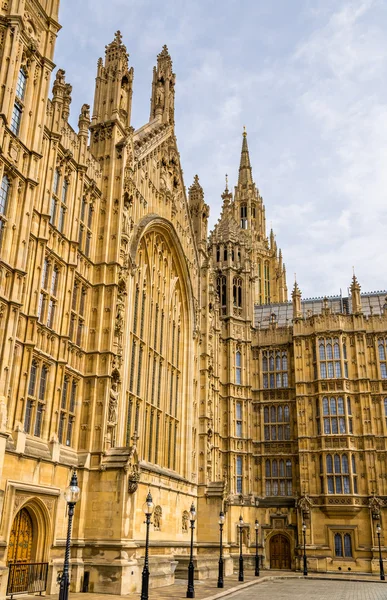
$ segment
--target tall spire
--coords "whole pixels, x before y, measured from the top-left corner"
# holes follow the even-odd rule
[[[252,171],[250,162],[248,146],[247,141],[247,136],[246,129],[244,126],[243,136],[241,156],[238,181],[238,185],[246,186],[253,183],[252,175]]]

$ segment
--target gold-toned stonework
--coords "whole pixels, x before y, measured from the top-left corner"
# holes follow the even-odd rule
[[[238,523],[241,513],[243,553],[252,566],[255,553],[255,518],[260,522],[258,549],[263,568],[302,568],[302,523],[306,525],[306,549],[309,571],[378,572],[377,524],[381,522],[384,553],[387,498],[387,293],[362,294],[354,274],[348,296],[303,300],[296,281],[289,302],[285,266],[273,231],[267,232],[264,202],[253,178],[245,129],[236,186],[231,189],[227,175],[221,215],[212,232],[208,231],[209,207],[197,175],[186,192],[175,134],[175,76],[167,46],[162,47],[152,74],[150,119],[137,130],[130,124],[134,75],[120,31],[98,61],[93,107],[82,105],[76,131],[69,124],[72,87],[59,67],[49,90],[57,33],[59,0],[2,1],[0,12],[0,507],[0,588],[3,596],[19,530],[27,533],[24,560],[49,563],[48,593],[58,592],[57,573],[62,570],[67,521],[64,495],[72,468],[76,467],[82,495],[75,508],[71,552],[71,590],[80,592],[87,572],[90,592],[124,594],[140,590],[145,528],[142,506],[149,490],[156,508],[152,520],[150,556],[151,586],[167,585],[187,571],[190,540],[189,506],[196,505],[195,556],[199,577],[218,576],[218,513],[224,511],[225,574],[230,573],[239,553]]]

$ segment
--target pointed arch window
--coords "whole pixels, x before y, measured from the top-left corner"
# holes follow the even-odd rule
[[[236,493],[238,494],[242,494],[243,490],[243,457],[241,456],[237,456],[236,459]]]
[[[0,191],[0,215],[5,215],[6,213],[10,188],[10,181],[7,175],[3,175]]]
[[[339,532],[341,533],[334,533],[334,537],[335,557],[346,557],[344,558],[352,557],[352,541],[350,533],[345,533]]]
[[[17,136],[19,135],[21,121],[24,105],[24,101],[27,82],[27,75],[23,66],[19,71],[18,76],[16,87],[16,94],[10,126],[11,131]]]
[[[242,420],[242,403],[238,401],[237,403],[236,401],[236,437],[241,438],[242,436],[242,425],[243,421]]]
[[[292,487],[292,463],[291,459],[267,459],[265,465],[265,486],[266,496],[291,496],[293,492]]]
[[[330,397],[324,396],[322,399],[322,408],[323,430],[324,434],[329,435],[338,434],[353,433],[353,421],[351,409],[351,401],[349,397],[346,400],[342,397]],[[317,430],[319,436],[321,433],[321,424],[319,400],[316,401],[317,409],[316,414]]]
[[[247,222],[248,224],[247,217],[247,206],[246,204],[242,204],[240,207],[240,225],[242,229],[247,229]]]
[[[267,389],[284,388],[288,387],[288,365],[287,350],[278,349],[276,350],[264,350],[262,353],[262,368],[263,388]]]
[[[235,380],[237,385],[241,385],[241,373],[242,369],[241,360],[241,352],[238,350],[235,355],[235,365],[236,375]]]
[[[341,343],[340,338],[320,338],[318,341],[319,356],[320,376],[323,379],[327,378],[331,379],[336,378],[341,378],[344,372],[344,377],[348,377],[348,365],[345,342]]]
[[[58,428],[58,435],[59,443],[63,444],[67,446],[71,446],[73,442],[73,429],[75,421],[75,412],[78,384],[78,380],[72,377],[68,374],[65,374],[62,390],[59,421]]]
[[[387,355],[387,338],[379,338],[378,343],[378,351],[380,367],[381,377],[383,379],[387,379],[387,363],[386,359]]]
[[[242,279],[238,277],[234,277],[236,278],[233,278],[233,301],[234,307],[238,308],[242,308]]]
[[[65,216],[67,209],[67,198],[69,183],[67,179],[64,179],[62,187],[61,201],[60,206],[58,229],[61,232],[63,232],[65,221]]]
[[[265,441],[275,441],[290,440],[290,414],[289,405],[278,404],[280,405],[264,406],[264,435]]]
[[[265,260],[264,267],[264,300],[265,304],[271,303],[270,302],[270,271],[269,262]]]
[[[85,318],[84,314],[85,310],[85,305],[87,293],[87,287],[81,284],[81,280],[77,279],[74,282],[71,311],[69,335],[71,341],[77,345],[82,346],[85,340],[84,339],[83,333],[85,325]]]
[[[221,307],[221,311],[223,315],[226,314],[227,308],[227,281],[226,276],[221,276],[217,278],[217,291],[219,298]]]
[[[353,454],[350,462],[346,453],[342,455],[337,453],[335,455],[327,454],[326,459],[327,489],[327,494],[344,494],[357,493],[357,481],[355,459]]]
[[[141,240],[137,258],[139,268],[132,299],[133,311],[130,334],[131,356],[129,362],[129,385],[126,438],[128,445],[135,431],[140,437],[139,454],[148,461],[173,470],[180,470],[180,421],[185,412],[181,402],[185,398],[184,381],[184,371],[186,366],[185,323],[187,322],[185,298],[172,249],[160,233],[150,230]]]
[[[5,217],[7,210],[8,203],[10,191],[10,181],[6,174],[2,179],[0,190],[0,246],[1,244],[3,231],[6,221]]]
[[[16,95],[18,99],[22,101],[24,100],[27,82],[27,75],[25,69],[22,67],[19,71],[17,83],[16,88]]]

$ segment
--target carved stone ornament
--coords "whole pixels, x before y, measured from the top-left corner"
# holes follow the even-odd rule
[[[139,468],[137,464],[134,464],[131,471],[128,476],[128,493],[132,494],[137,491],[138,487],[138,483],[140,479],[140,473]]]
[[[306,492],[298,501],[297,503],[297,507],[301,510],[305,517],[306,516],[310,514],[311,507],[313,506],[313,502]]]
[[[370,509],[373,521],[374,520],[379,520],[380,518],[380,509],[383,504],[383,501],[379,498],[374,495],[369,499],[369,503],[368,505]]]

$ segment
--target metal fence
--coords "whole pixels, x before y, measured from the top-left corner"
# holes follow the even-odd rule
[[[17,594],[42,592],[46,590],[48,570],[48,563],[9,563],[9,572],[6,595],[12,597]]]

